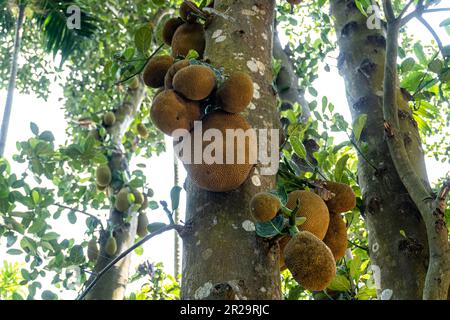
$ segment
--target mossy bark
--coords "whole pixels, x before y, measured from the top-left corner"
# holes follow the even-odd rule
[[[259,192],[273,189],[275,185],[275,176],[263,176],[259,174],[260,170],[256,167],[247,181],[237,190],[226,193],[212,193],[200,189],[188,179],[186,183],[187,196],[186,229],[183,235],[183,262],[182,299],[281,299],[278,246],[257,236],[254,230],[254,222],[249,209],[249,203],[253,195]],[[239,70],[249,73],[255,82],[255,97],[252,103],[254,107],[247,110],[245,116],[255,129],[279,128],[279,118],[276,105],[276,96],[272,86],[272,53],[274,0],[255,0],[249,1],[215,0],[215,9],[219,14],[214,14],[206,29],[207,39],[205,56],[213,65],[224,68],[226,73]]]
[[[121,107],[128,104],[132,112],[119,121],[112,127],[107,130],[114,142],[116,147],[110,161],[109,165],[113,174],[113,180],[110,185],[109,192],[116,194],[119,192],[122,186],[122,182],[118,181],[114,181],[114,177],[123,171],[128,172],[128,161],[126,156],[123,151],[122,140],[124,135],[141,105],[145,96],[145,87],[141,80],[139,88],[135,90],[129,89],[125,97]],[[100,238],[100,250],[94,271],[98,272],[105,268],[107,264],[119,254],[133,245],[136,236],[137,222],[137,213],[133,211],[131,222],[124,221],[125,214],[117,211],[112,207],[109,219],[111,225],[115,226],[113,234],[117,242],[117,253],[113,256],[108,256],[105,251],[106,240],[109,234],[102,234]],[[125,295],[125,291],[129,276],[129,268],[131,260],[131,256],[129,255],[116,264],[100,279],[86,296],[86,300],[123,300]],[[89,281],[96,279],[94,274]]]
[[[334,16],[340,54],[338,62],[340,71],[345,81],[348,101],[353,119],[357,119],[362,114],[368,114],[366,126],[361,136],[361,142],[367,143],[365,158],[369,159],[370,164],[361,156],[359,156],[358,176],[363,198],[365,219],[369,235],[369,249],[375,280],[379,280],[379,295],[384,291],[384,296],[393,299],[421,299],[427,270],[428,258],[428,247],[425,224],[417,208],[402,183],[393,164],[385,138],[382,104],[384,71],[386,52],[386,38],[384,29],[368,29],[367,20],[356,7],[353,0],[331,0],[331,9]],[[401,130],[407,148],[409,159],[426,188],[430,189],[426,172],[423,152],[417,126],[412,116],[412,112],[399,87],[395,89],[399,92],[398,104]]]

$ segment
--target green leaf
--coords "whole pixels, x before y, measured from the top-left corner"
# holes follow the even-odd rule
[[[85,259],[82,246],[78,245],[74,245],[70,251],[69,258],[71,262],[75,265],[77,265],[83,263]]]
[[[286,224],[286,221],[283,216],[279,215],[278,216],[273,219],[273,220],[266,222],[256,222],[256,234],[260,237],[266,238],[270,238],[282,233],[283,230]]]
[[[448,18],[444,20],[438,25],[441,27],[450,26],[450,18]]]
[[[166,227],[167,225],[163,223],[155,222],[157,223],[152,223],[147,226],[147,230],[151,233],[153,233],[161,229],[162,228]]]
[[[32,123],[31,121],[30,126],[32,133],[36,135],[36,137],[39,133],[39,129],[37,125],[37,123],[36,125],[33,121]]]
[[[159,208],[159,204],[155,201],[150,201],[148,207],[152,210],[157,210]]]
[[[43,133],[39,135],[39,139],[50,142],[53,142],[55,139],[53,134],[51,133],[53,132],[48,131],[44,131]]]
[[[68,215],[68,219],[71,224],[75,224],[77,220],[77,217],[74,211],[70,211]]]
[[[38,191],[34,190],[32,192],[32,197],[33,201],[36,205],[39,204],[40,200],[40,196]]]
[[[50,232],[46,234],[41,237],[41,240],[47,241],[54,240],[58,239],[60,235],[58,233],[54,232]]]
[[[328,289],[335,291],[339,291],[343,292],[350,291],[351,287],[350,281],[344,275],[338,274],[333,280],[331,284],[328,287]]]
[[[335,171],[334,175],[336,180],[336,182],[342,182],[343,174],[346,167],[347,162],[349,158],[349,155],[344,155],[338,160],[335,167]]]
[[[306,160],[307,158],[307,152],[305,147],[301,141],[296,137],[291,137],[290,139],[290,143],[296,154],[302,159]]]
[[[411,57],[409,57],[402,62],[401,67],[402,71],[405,72],[405,73],[410,71],[414,68],[415,64],[415,59]]]
[[[48,290],[46,290],[42,292],[41,297],[44,300],[57,300],[58,298],[58,296],[54,293]]]
[[[150,48],[152,39],[152,31],[149,26],[143,26],[136,31],[135,36],[135,45],[138,51],[144,55],[146,55]]]
[[[414,52],[417,57],[419,60],[421,64],[426,65],[427,63],[427,61],[426,56],[424,52],[423,47],[419,42],[416,42],[413,47]]]
[[[182,188],[178,186],[174,186],[171,191],[170,193],[172,205],[172,211],[173,211],[177,210],[179,206],[180,194],[182,190]]]
[[[353,125],[353,131],[355,138],[356,142],[359,142],[361,135],[362,132],[366,124],[367,120],[367,114],[361,114],[355,121]]]
[[[17,249],[9,249],[7,252],[7,254],[14,255],[21,255],[23,252],[21,250]]]

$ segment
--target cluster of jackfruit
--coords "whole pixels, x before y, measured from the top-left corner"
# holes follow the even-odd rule
[[[227,129],[241,129],[245,131],[251,128],[250,124],[239,114],[250,104],[254,93],[253,79],[245,72],[234,72],[226,76],[209,64],[201,60],[205,47],[205,38],[203,25],[198,22],[198,17],[202,15],[202,10],[190,1],[184,1],[180,8],[179,16],[168,20],[163,29],[163,39],[165,43],[171,46],[172,54],[156,56],[150,59],[143,72],[144,83],[148,86],[158,90],[154,97],[150,113],[151,119],[154,125],[165,134],[170,136],[178,129],[184,129],[191,132],[196,121],[202,121],[202,130],[217,129],[225,136]],[[214,192],[228,192],[236,189],[246,181],[253,166],[249,160],[256,158],[250,154],[251,149],[248,140],[243,150],[235,150],[235,164],[193,164],[193,160],[185,164],[189,176],[200,188]],[[194,50],[200,55],[198,60],[185,58],[190,50]],[[237,157],[242,151],[246,156],[246,163],[238,164]],[[222,155],[226,156],[227,145],[224,140]],[[204,143],[203,148],[207,148],[208,144]]]
[[[320,196],[313,192],[304,190],[299,190],[289,193],[286,208],[291,210],[297,209],[296,218],[306,218],[305,222],[298,226],[299,233],[294,236],[284,235],[278,239],[280,250],[280,270],[289,269],[296,281],[306,289],[313,291],[318,291],[326,289],[334,278],[336,273],[336,261],[344,257],[347,247],[347,233],[346,224],[340,214],[354,208],[356,204],[355,194],[349,185],[332,182],[326,182],[324,187],[335,196],[325,202]],[[262,222],[270,221],[283,212],[281,203],[278,197],[270,193],[257,193],[250,202],[250,207],[252,214],[257,221]]]

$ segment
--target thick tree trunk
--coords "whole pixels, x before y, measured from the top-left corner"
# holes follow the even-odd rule
[[[363,196],[365,218],[369,235],[369,248],[375,280],[380,280],[379,295],[384,291],[383,297],[394,299],[421,299],[426,275],[428,260],[428,246],[425,225],[416,206],[409,196],[398,175],[390,156],[388,147],[384,137],[384,126],[382,105],[386,39],[384,29],[368,29],[367,20],[356,7],[353,0],[331,0],[331,7],[335,20],[338,43],[340,50],[339,69],[345,80],[348,101],[353,119],[357,119],[362,114],[368,114],[368,119],[360,141],[368,143],[365,156],[371,163],[359,156],[358,176]],[[425,187],[429,189],[422,148],[417,126],[412,116],[412,112],[403,96],[399,94],[398,104],[401,130],[408,152],[409,158]]]
[[[118,121],[112,128],[108,129],[116,146],[115,151],[109,164],[113,173],[113,177],[115,176],[114,171],[124,171],[128,172],[128,161],[126,156],[123,152],[122,139],[127,129],[141,105],[145,96],[145,88],[141,80],[140,88],[133,90],[129,89],[123,103],[131,107],[132,113],[126,116],[123,121]],[[91,290],[86,297],[87,300],[123,300],[129,276],[129,269],[131,258],[130,254],[116,264],[101,278]],[[105,252],[104,247],[107,235],[103,235],[100,240],[101,243],[99,256],[95,268],[96,273],[100,271],[116,256],[133,245],[136,237],[137,219],[137,212],[132,212],[133,217],[129,223],[125,222],[123,218],[124,214],[112,208],[109,220],[112,225],[116,226],[114,230],[114,236],[117,242],[117,252],[115,256],[108,256]],[[116,193],[121,189],[121,184],[115,184],[113,180],[111,184],[110,192]],[[96,277],[94,276],[88,281],[91,281]]]
[[[187,229],[183,236],[184,251],[183,256],[182,299],[281,299],[278,246],[256,236],[253,219],[250,213],[248,204],[255,193],[274,189],[276,177],[259,175],[259,170],[255,169],[246,183],[237,190],[227,193],[212,193],[200,189],[188,180],[186,184],[187,194]],[[279,128],[279,118],[276,108],[276,98],[272,86],[272,41],[274,30],[273,19],[275,0],[267,0],[238,1],[232,0],[215,0],[215,9],[222,14],[214,16],[207,29],[207,43],[205,56],[215,66],[225,68],[226,72],[240,70],[251,74],[255,83],[255,97],[253,103],[256,108],[249,108],[246,116],[255,129],[272,128]]]
[[[174,273],[175,279],[178,279],[180,270],[180,239],[179,235],[177,231],[174,231]],[[179,186],[179,164],[178,159],[174,158],[174,186]],[[177,225],[178,224],[180,220],[180,210],[176,209],[174,213],[174,221]]]
[[[3,114],[2,123],[0,133],[0,157],[4,156],[9,125],[10,118],[12,107],[14,94],[17,75],[18,64],[18,60],[21,47],[22,33],[23,25],[25,18],[25,12],[26,4],[19,4],[19,10],[15,30],[15,36],[10,75],[8,86],[7,96],[4,113]]]

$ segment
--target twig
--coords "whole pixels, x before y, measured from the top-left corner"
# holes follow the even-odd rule
[[[124,258],[134,250],[142,245],[149,240],[156,236],[171,230],[176,230],[179,232],[182,230],[183,226],[172,224],[174,225],[169,225],[158,230],[148,235],[139,241],[123,252],[106,265],[95,277],[92,281],[86,288],[79,296],[76,300],[83,300],[89,292],[96,284],[105,274],[107,272],[118,262]]]
[[[103,231],[104,229],[103,225],[101,221],[98,217],[97,217],[85,211],[77,209],[72,208],[58,203],[54,203],[53,206],[56,206],[65,209],[80,213],[81,213],[90,217],[96,220],[100,225],[102,229]]]
[[[444,51],[444,47],[438,35],[430,24],[425,20],[421,14],[420,13],[417,17],[417,18],[428,30],[431,34],[435,40],[444,59],[446,58],[445,52]]]
[[[347,135],[351,144],[355,147],[356,150],[367,163],[377,172],[378,172],[378,168],[368,159],[356,143],[350,136],[347,132],[345,132]]]
[[[348,239],[347,241],[352,245],[367,252],[369,252],[369,251],[368,247],[365,247],[357,244]]]
[[[165,44],[161,44],[148,58],[143,60],[144,61],[146,61],[146,63],[141,67],[139,71],[138,71],[132,75],[123,80],[116,82],[115,85],[118,85],[124,83],[138,75],[143,71],[149,61],[163,48]]]

